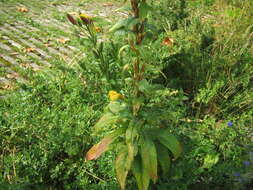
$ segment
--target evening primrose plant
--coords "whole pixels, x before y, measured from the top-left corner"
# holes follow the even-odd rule
[[[127,18],[121,20],[117,23],[109,30],[110,34],[122,33],[126,43],[118,51],[119,56],[131,61],[121,69],[128,74],[122,76],[121,81],[125,81],[124,88],[118,92],[113,90],[109,91],[108,95],[110,102],[104,109],[104,113],[94,127],[94,135],[102,135],[106,134],[102,140],[90,148],[86,155],[86,161],[98,159],[107,150],[112,149],[117,152],[115,163],[116,174],[121,189],[125,190],[126,180],[129,172],[135,177],[139,190],[148,190],[151,180],[155,184],[160,173],[167,177],[169,171],[171,162],[177,159],[182,154],[182,147],[179,141],[171,132],[171,128],[175,127],[182,114],[182,106],[182,101],[186,99],[181,92],[165,89],[158,85],[150,84],[146,78],[148,63],[144,62],[146,47],[144,41],[148,40],[147,31],[149,13],[152,9],[147,0],[131,0],[127,6],[121,10],[130,10]],[[101,73],[104,73],[108,83],[110,83],[109,64],[104,57],[103,42],[98,42],[98,36],[94,22],[91,17],[81,13],[77,19],[67,14],[69,21],[73,24],[81,27],[86,34],[88,39],[93,45],[93,52],[95,56],[100,62]]]

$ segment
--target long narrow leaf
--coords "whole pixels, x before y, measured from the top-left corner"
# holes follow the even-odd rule
[[[171,161],[168,150],[166,147],[159,143],[157,144],[156,144],[158,155],[158,161],[162,170],[163,174],[163,175],[165,178],[168,174],[171,162]]]
[[[135,126],[130,124],[130,125],[127,129],[125,135],[126,139],[126,143],[128,151],[128,158],[126,164],[128,166],[126,166],[129,170],[131,167],[131,165],[134,158],[135,154],[137,154],[138,150],[138,146],[136,144],[135,140],[138,134]]]
[[[119,21],[109,29],[109,32],[114,32],[119,29],[124,27],[125,28],[132,22],[136,19],[133,17],[129,17],[125,19]]]
[[[148,173],[146,172],[148,171],[143,170],[141,159],[138,156],[134,159],[132,167],[132,172],[136,180],[138,187],[139,190],[148,190],[149,185],[150,181],[150,178]]]
[[[101,156],[101,154],[105,152],[108,148],[109,145],[120,135],[124,132],[124,129],[119,129],[106,136],[98,143],[93,146],[86,154],[86,160],[94,160]]]
[[[141,153],[143,169],[147,171],[150,177],[153,181],[155,183],[157,179],[157,154],[155,145],[153,141],[149,138],[145,138],[141,145]]]
[[[175,136],[171,134],[168,130],[162,130],[158,133],[158,137],[157,137],[161,144],[168,148],[173,154],[174,158],[176,159],[181,155],[182,151],[182,147],[181,145]]]
[[[115,162],[116,173],[118,181],[122,190],[126,189],[125,188],[125,184],[127,175],[129,170],[126,168],[127,154],[128,156],[127,151],[128,150],[122,150],[118,155]]]

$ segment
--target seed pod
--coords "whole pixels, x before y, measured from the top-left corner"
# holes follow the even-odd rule
[[[67,17],[70,22],[74,25],[77,25],[77,23],[75,19],[74,19],[72,15],[68,14],[67,13]]]

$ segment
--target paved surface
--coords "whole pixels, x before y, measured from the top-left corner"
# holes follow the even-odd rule
[[[29,68],[35,71],[51,65],[53,61],[58,60],[64,61],[67,65],[77,60],[75,55],[82,55],[84,54],[76,44],[71,42],[74,36],[74,29],[65,17],[66,13],[73,12],[84,12],[93,15],[100,16],[109,22],[117,6],[111,3],[105,3],[98,1],[91,3],[87,1],[74,0],[70,1],[62,0],[51,1],[47,0],[42,1],[34,0],[19,0],[15,1],[10,1],[0,2],[0,68],[0,90],[11,88],[11,84],[13,81],[21,79],[18,71],[20,68],[25,69]]]

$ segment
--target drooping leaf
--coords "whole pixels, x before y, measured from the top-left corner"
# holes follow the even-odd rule
[[[150,180],[150,178],[148,172],[145,170],[143,170],[141,159],[138,155],[134,160],[133,163],[132,168],[132,172],[136,180],[138,187],[139,190],[147,190],[149,186]]]
[[[105,152],[108,148],[109,145],[120,135],[124,132],[124,129],[119,129],[106,136],[98,143],[93,146],[86,154],[86,160],[94,160],[101,156],[101,154]]]
[[[137,158],[135,158],[133,162],[132,168],[132,172],[136,180],[139,190],[143,190],[143,185],[142,176],[142,172],[141,159]]]
[[[135,122],[131,122],[129,125],[129,126],[126,131],[126,144],[130,143],[134,143],[135,138],[138,136],[138,132],[136,127],[137,127],[138,123],[136,126],[135,124]]]
[[[164,176],[167,176],[168,174],[171,162],[170,155],[169,157],[168,149],[159,143],[157,145],[156,143],[158,157],[158,161],[160,165]]]
[[[150,177],[153,181],[155,183],[157,179],[157,154],[155,145],[153,141],[149,138],[145,138],[142,142],[141,147],[141,154],[143,170],[147,171]]]
[[[115,115],[111,113],[107,113],[103,115],[95,125],[94,127],[96,132],[98,132],[102,130],[103,128],[111,125],[116,123],[118,119],[118,116]]]
[[[125,164],[126,164],[127,171],[128,169],[129,171],[132,165],[132,163],[134,159],[134,155],[136,147],[136,146],[133,145],[135,144],[130,143],[128,144],[127,145],[127,152],[128,154],[127,159]]]
[[[162,130],[158,133],[157,137],[161,144],[168,148],[173,154],[174,158],[175,159],[176,159],[181,155],[182,151],[182,147],[180,143],[175,136],[171,134],[168,130]]]
[[[94,160],[98,158],[101,154],[105,152],[108,146],[113,140],[113,138],[111,137],[105,137],[105,138],[101,140],[98,144],[93,145],[91,149],[87,152],[86,156],[86,160]]]
[[[129,169],[126,168],[126,163],[128,154],[126,148],[125,150],[123,149],[117,156],[115,163],[116,173],[118,181],[122,190],[126,189],[125,188],[125,185],[126,179]]]
[[[135,140],[138,134],[136,128],[136,126],[135,126],[131,124],[129,124],[131,125],[127,128],[125,136],[126,136],[126,143],[128,152],[128,156],[126,164],[127,169],[129,170],[131,168],[132,162],[134,158],[135,154],[136,155],[138,151],[138,146],[136,144]]]
[[[125,45],[121,47],[118,54],[118,57],[120,57],[125,49],[130,48],[130,45]]]

